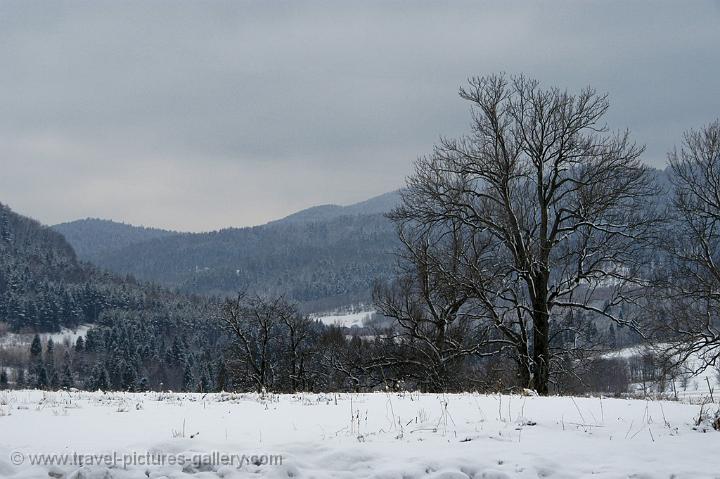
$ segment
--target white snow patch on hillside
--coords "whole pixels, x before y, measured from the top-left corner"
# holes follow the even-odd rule
[[[335,314],[319,315],[311,316],[313,319],[318,320],[324,324],[329,325],[345,327],[350,327],[355,326],[362,327],[365,321],[369,320],[376,311],[372,310],[370,311],[364,311],[347,313]]]
[[[104,393],[16,391],[0,393],[0,475],[15,478],[120,478],[310,478],[463,479],[498,478],[717,478],[720,470],[720,434],[711,429],[704,434],[692,427],[700,408],[685,403],[617,399],[459,394],[304,394],[260,397],[254,394],[222,394]],[[116,463],[109,465],[28,465],[33,453],[87,454],[114,453],[121,461],[130,456],[184,454],[185,465],[139,465]],[[282,465],[242,464],[238,466],[199,465],[198,454],[282,455]]]
[[[62,328],[60,332],[54,333],[40,333],[39,336],[43,342],[47,342],[48,339],[52,338],[53,342],[57,344],[62,344],[67,343],[71,345],[75,343],[78,337],[86,336],[88,330],[92,328],[92,325],[83,324],[74,329]],[[31,344],[35,334],[17,333],[7,333],[0,336],[0,346],[21,346]]]
[[[664,381],[650,384],[635,383],[630,385],[631,393],[644,394],[645,392],[662,395],[696,403],[712,398],[716,400],[720,399],[720,364],[702,367],[706,362],[701,353],[693,353],[685,360],[670,377],[666,377]],[[654,354],[659,356],[667,352],[672,347],[668,344],[657,344],[652,347],[641,345],[634,346],[606,353],[601,356],[607,359],[624,359],[628,361],[640,358],[644,355]]]
[[[629,359],[634,357],[638,357],[652,352],[650,348],[644,345],[635,345],[637,346],[632,346],[605,353],[601,357],[605,359]]]

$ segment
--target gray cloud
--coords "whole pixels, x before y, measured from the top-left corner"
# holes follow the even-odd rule
[[[0,200],[49,224],[90,215],[190,231],[260,223],[317,203],[357,201],[400,186],[415,157],[428,151],[438,136],[462,133],[468,123],[467,107],[455,93],[467,76],[500,71],[528,73],[549,84],[575,89],[589,84],[611,95],[610,127],[631,129],[638,141],[647,145],[646,161],[659,167],[682,131],[720,116],[720,11],[719,2],[356,2],[76,2],[0,1]]]

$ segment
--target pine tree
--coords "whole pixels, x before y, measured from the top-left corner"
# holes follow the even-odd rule
[[[227,372],[225,362],[221,360],[218,365],[217,370],[218,370],[216,380],[216,391],[219,392],[225,391],[227,386]]]
[[[125,362],[121,360],[117,361],[113,361],[109,363],[108,367],[105,368],[108,374],[109,382],[107,388],[113,390],[120,390],[124,389],[123,382],[123,374],[125,370],[126,366]]]
[[[4,390],[8,388],[8,376],[6,371],[4,367],[0,369],[0,390]]]
[[[45,366],[40,362],[36,365],[35,376],[35,382],[34,387],[37,389],[47,389],[49,385],[48,375]]]
[[[31,360],[35,362],[39,360],[41,356],[42,352],[42,346],[40,338],[36,333],[31,344],[30,350],[30,354]]]
[[[74,387],[74,382],[72,373],[69,362],[66,361],[63,367],[62,376],[60,382],[60,386],[64,389],[69,389]]]
[[[49,338],[46,345],[45,358],[45,366],[47,373],[48,380],[48,384],[51,389],[56,390],[59,386],[59,376],[55,366],[55,354],[54,341],[50,338]]]
[[[94,368],[92,374],[92,389],[99,390],[105,390],[109,389],[109,380],[107,370],[101,364],[97,364]]]
[[[18,389],[24,388],[26,385],[26,380],[25,369],[21,367],[18,371],[17,374],[16,378],[15,387]]]
[[[53,369],[51,373],[48,374],[49,378],[49,385],[50,389],[55,391],[59,389],[60,387],[60,376],[57,370],[58,369]]]
[[[207,378],[207,376],[204,371],[201,375],[198,390],[198,392],[204,393],[209,391],[210,389],[209,382]]]
[[[85,341],[82,336],[79,336],[77,340],[76,339],[75,350],[78,354],[84,352],[85,348]]]
[[[131,364],[127,364],[125,368],[122,373],[122,389],[131,392],[137,390],[137,373],[135,367]]]
[[[185,392],[189,392],[194,390],[195,382],[191,366],[189,362],[186,361],[183,375],[182,390]]]

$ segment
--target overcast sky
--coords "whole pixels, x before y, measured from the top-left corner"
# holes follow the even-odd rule
[[[99,217],[139,224],[192,231],[259,224],[309,206],[327,203],[349,204],[400,187],[416,156],[427,153],[439,135],[463,134],[468,124],[468,106],[457,97],[457,88],[470,76],[502,71],[529,74],[546,83],[574,90],[589,85],[610,94],[612,108],[607,120],[612,128],[630,128],[638,142],[647,144],[646,162],[660,167],[685,128],[701,126],[720,114],[720,2],[467,2],[255,2],[159,1],[15,2],[0,0],[0,202],[49,224],[86,217]]]

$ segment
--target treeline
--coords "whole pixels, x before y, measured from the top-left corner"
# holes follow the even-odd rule
[[[518,387],[514,363],[508,355],[483,355],[492,349],[484,349],[447,362],[441,367],[421,352],[425,346],[396,324],[383,322],[375,326],[350,329],[325,325],[302,314],[295,305],[282,298],[241,295],[226,301],[219,310],[211,303],[189,303],[169,314],[140,314],[118,311],[104,311],[98,324],[73,341],[42,340],[37,334],[31,344],[16,348],[5,348],[0,355],[0,388],[32,388],[55,390],[72,388],[109,391],[169,390],[194,392],[249,391],[296,392],[396,390],[451,391],[477,390],[508,391]],[[557,378],[556,391],[569,393],[591,390],[613,393],[625,391],[629,380],[612,361],[589,358],[586,363],[569,365]],[[638,339],[626,328],[598,330],[591,321],[584,336],[596,344],[632,344]],[[481,344],[483,339],[469,335],[462,340],[468,346]],[[557,340],[560,347],[576,340],[571,335]]]
[[[149,390],[214,391],[229,388],[223,356],[226,342],[215,322],[206,320],[211,307],[207,302],[177,304],[165,311],[150,311],[141,314],[117,310],[103,312],[98,323],[73,342],[65,341],[55,343],[51,337],[44,342],[37,333],[29,347],[6,347],[3,352],[0,385],[55,390],[66,388],[97,390],[142,391]]]

